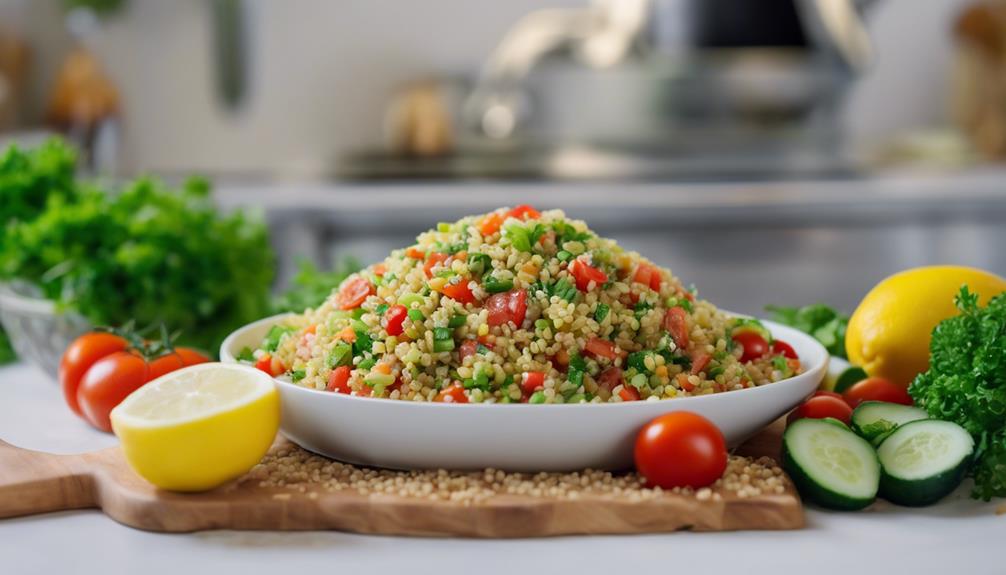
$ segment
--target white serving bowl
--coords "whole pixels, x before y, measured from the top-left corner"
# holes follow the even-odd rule
[[[491,468],[513,471],[565,471],[589,468],[615,470],[629,468],[632,463],[633,441],[640,427],[658,415],[674,411],[691,411],[707,417],[722,430],[729,445],[736,446],[812,394],[824,377],[830,356],[815,339],[795,329],[765,321],[773,336],[791,344],[801,359],[805,371],[797,376],[764,386],[697,397],[609,404],[532,405],[528,404],[450,404],[366,398],[305,388],[276,378],[282,405],[281,430],[288,438],[306,449],[344,462],[397,469],[421,469],[438,468],[468,470]],[[243,347],[258,347],[269,328],[283,319],[286,314],[259,320],[232,333],[222,344],[221,361],[232,362]]]

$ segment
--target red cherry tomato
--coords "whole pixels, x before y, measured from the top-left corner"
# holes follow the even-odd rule
[[[470,287],[468,281],[462,281],[456,284],[452,283],[447,283],[441,290],[442,294],[447,297],[449,297],[460,303],[464,304],[473,303],[476,299]]]
[[[398,336],[404,332],[403,324],[407,316],[407,308],[403,305],[395,305],[388,308],[385,314],[385,329],[390,336]]]
[[[640,263],[638,266],[633,278],[634,282],[645,285],[654,291],[659,292],[661,286],[662,278],[658,269],[646,263]]]
[[[339,366],[333,370],[330,374],[327,387],[326,390],[338,393],[350,394],[352,390],[348,383],[350,378],[351,368],[348,366]]]
[[[434,398],[434,402],[453,403],[468,403],[468,399],[462,385],[458,383],[453,383],[439,392]]]
[[[774,354],[783,356],[789,359],[799,359],[798,355],[793,347],[789,344],[780,340],[774,340],[771,345],[771,349]]]
[[[742,346],[743,353],[739,360],[742,362],[748,362],[763,356],[769,351],[769,345],[765,338],[755,331],[746,330],[734,333],[732,336],[733,341]]]
[[[843,422],[847,425],[851,424],[852,409],[846,402],[841,399],[826,395],[822,395],[812,397],[792,411],[787,419],[788,423],[804,418],[818,419],[833,418]]]
[[[545,375],[543,372],[532,371],[534,372],[525,372],[522,376],[521,387],[524,393],[528,395],[544,387]]]
[[[605,358],[612,360],[616,358],[615,345],[613,342],[595,337],[593,337],[587,341],[584,347],[584,352],[597,358]]]
[[[672,307],[666,311],[664,319],[664,329],[668,331],[678,348],[684,350],[689,346],[689,334],[687,322],[687,311],[680,307]]]
[[[842,395],[833,391],[819,390],[814,393],[812,397],[816,397],[823,396],[832,397],[845,401]]]
[[[686,487],[698,488],[710,485],[720,478],[726,468],[728,456],[723,435],[719,429],[706,418],[694,413],[681,411],[664,414],[654,419],[641,430],[636,439],[634,452],[636,468],[649,484],[663,488]]]
[[[355,276],[348,279],[340,286],[339,291],[336,297],[336,303],[340,310],[350,310],[358,307],[371,295],[376,293],[373,285],[366,279],[360,276]]]
[[[517,206],[508,212],[508,216],[518,219],[526,220],[531,219],[540,219],[540,212],[531,206],[526,204]]]
[[[498,232],[503,222],[505,221],[506,215],[494,212],[486,216],[479,225],[481,235],[484,237],[490,236]]]
[[[586,292],[590,286],[591,281],[595,282],[595,287],[599,287],[608,281],[608,276],[600,270],[589,265],[581,260],[574,260],[570,266],[569,271],[574,277],[577,288],[581,291]]]
[[[485,306],[488,312],[488,325],[494,327],[511,322],[519,328],[524,323],[527,307],[527,295],[525,290],[519,289],[496,294],[489,297]]]
[[[854,408],[864,401],[878,401],[913,406],[913,401],[905,388],[881,377],[869,377],[849,387],[843,394],[845,401]]]
[[[84,375],[93,364],[102,358],[113,353],[127,350],[128,342],[122,337],[110,333],[92,332],[78,338],[67,348],[62,357],[59,370],[59,379],[63,392],[65,401],[74,413],[78,415],[83,415],[77,400],[77,390]]]
[[[152,380],[185,366],[182,356],[175,354],[167,355],[149,362],[140,355],[129,351],[120,351],[106,356],[94,363],[84,376],[77,390],[77,400],[85,419],[95,427],[104,431],[112,431],[109,415],[111,410],[130,394]]]

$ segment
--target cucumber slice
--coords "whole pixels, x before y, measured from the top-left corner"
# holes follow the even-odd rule
[[[783,465],[802,495],[823,507],[841,510],[855,510],[864,508],[875,500],[880,478],[880,467],[875,451],[869,443],[846,428],[824,420],[814,419],[801,419],[790,424],[783,436]]]
[[[954,490],[963,479],[971,462],[974,451],[974,440],[968,432],[955,423],[935,420],[921,420],[904,424],[896,429],[879,447],[878,454],[882,468],[880,486],[882,496],[893,503],[908,506],[923,506],[936,502]]]
[[[898,427],[912,421],[927,419],[928,415],[924,410],[914,407],[886,402],[872,401],[866,401],[859,405],[853,412],[851,422],[852,430],[874,445],[878,445],[892,432]]]
[[[854,384],[869,377],[863,368],[856,366],[851,366],[840,373],[836,379],[833,390],[837,393],[843,393]]]

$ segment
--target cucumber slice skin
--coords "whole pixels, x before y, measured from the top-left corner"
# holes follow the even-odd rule
[[[895,429],[912,421],[927,419],[928,415],[925,411],[918,408],[897,404],[875,401],[866,401],[857,406],[852,415],[851,424],[852,430],[875,446],[879,446]],[[873,430],[868,429],[869,425],[874,423],[884,418],[896,426],[883,433],[877,433]],[[889,411],[889,417],[876,417],[868,419],[870,412],[874,412],[874,416],[883,411]],[[892,421],[900,418],[903,422]],[[912,416],[916,419],[907,419]]]
[[[854,384],[869,377],[869,376],[864,369],[858,366],[851,366],[845,370],[837,377],[834,389],[835,393],[843,393]]]
[[[973,444],[971,451],[963,456],[957,464],[937,474],[918,479],[906,479],[898,477],[891,472],[881,459],[880,496],[890,502],[901,506],[914,507],[928,506],[944,498],[956,489],[966,476],[973,459],[974,449]],[[934,423],[934,420],[920,420],[903,424],[886,438],[885,442],[897,435],[914,432],[922,424]],[[935,422],[942,424],[949,422]]]
[[[842,511],[855,511],[863,509],[873,503],[876,498],[876,492],[871,497],[861,498],[839,493],[826,487],[815,481],[807,471],[799,463],[790,450],[784,433],[782,452],[782,462],[784,470],[788,473],[802,496],[825,508]],[[856,441],[865,441],[846,428],[845,432]],[[787,433],[792,429],[797,429],[801,424],[797,421],[787,429]],[[874,453],[873,447],[867,444],[870,452]],[[833,423],[825,422],[829,425],[839,426]]]

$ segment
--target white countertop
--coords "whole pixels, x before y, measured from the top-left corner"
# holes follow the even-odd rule
[[[356,535],[334,532],[305,532],[299,533],[219,531],[180,535],[147,533],[119,525],[95,510],[54,513],[41,516],[0,520],[0,572],[15,575],[41,573],[140,573],[148,575],[206,572],[275,573],[308,573],[301,569],[324,569],[323,573],[403,574],[450,573],[508,574],[545,573],[611,574],[634,568],[649,573],[755,573],[768,571],[820,575],[857,573],[1002,575],[1006,570],[1002,545],[1006,538],[1006,516],[994,513],[1005,501],[982,503],[969,500],[965,487],[937,506],[914,510],[878,503],[868,512],[842,513],[807,510],[807,529],[790,532],[685,533],[637,536],[571,537],[529,540],[430,539]],[[114,437],[92,430],[65,407],[57,386],[40,372],[23,364],[0,368],[0,439],[21,447],[60,453],[84,452],[115,445]]]

